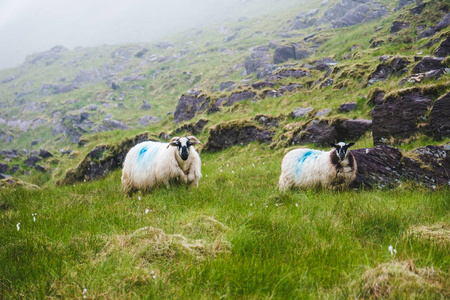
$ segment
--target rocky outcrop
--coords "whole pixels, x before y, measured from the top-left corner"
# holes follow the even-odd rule
[[[441,139],[445,137],[450,137],[450,93],[437,100],[436,100],[431,111],[430,118],[430,124],[433,132],[433,136],[437,139]]]
[[[419,33],[418,37],[419,39],[433,36],[435,34],[450,25],[450,13],[447,13],[438,23],[438,24],[427,29]]]
[[[194,135],[196,135],[202,132],[204,128],[209,121],[209,120],[200,119],[199,121],[198,121],[194,124],[185,124],[175,130],[175,133],[179,133],[185,131],[191,132]],[[175,134],[170,134],[173,135]]]
[[[293,138],[292,143],[301,145],[311,143],[321,145],[328,145],[337,141],[337,133],[335,127],[330,125],[325,121],[313,120],[302,132]]]
[[[144,116],[139,119],[138,126],[148,126],[152,124],[158,123],[160,121],[158,117],[147,115],[145,116]]]
[[[355,102],[351,102],[353,103],[347,103],[341,104],[339,108],[338,109],[339,112],[349,112],[355,110],[357,107],[357,103]]]
[[[335,126],[337,135],[336,140],[339,141],[357,141],[372,129],[372,120],[357,119],[355,120],[345,120],[339,123]]]
[[[283,69],[268,77],[267,80],[272,81],[276,81],[285,78],[292,77],[296,78],[307,77],[311,77],[311,74],[308,72],[304,70],[300,69]]]
[[[253,99],[256,95],[254,92],[250,91],[243,91],[245,92],[234,93],[228,98],[224,105],[226,106],[230,106],[237,102]]]
[[[428,98],[418,94],[413,93],[401,97],[400,99],[376,105],[372,111],[373,128],[373,136],[374,144],[377,145],[383,143],[383,141],[388,140],[392,137],[402,139],[409,138],[418,132],[418,124],[425,116],[432,101]]]
[[[294,59],[299,60],[307,57],[311,54],[310,51],[297,44],[294,44],[290,46],[280,46],[276,48],[274,53],[273,60],[274,63],[277,64],[285,62],[290,59]]]
[[[26,61],[32,64],[42,63],[46,65],[51,65],[62,57],[61,53],[69,51],[68,50],[68,49],[62,46],[55,46],[48,51],[47,51],[32,55],[33,56],[27,57]]]
[[[174,115],[174,121],[177,123],[184,121],[192,119],[198,112],[202,112],[207,109],[209,104],[209,100],[204,96],[202,96],[200,91],[193,91],[195,92],[190,92],[181,96],[177,105]]]
[[[115,169],[121,168],[126,155],[133,146],[141,142],[151,140],[156,140],[152,134],[148,133],[144,133],[131,138],[127,138],[123,140],[116,145],[100,145],[91,150],[82,161],[78,164],[76,168],[72,168],[67,170],[63,178],[56,183],[59,185],[71,184],[73,183],[88,180],[92,180],[101,178],[105,176]]]
[[[257,141],[261,143],[271,143],[274,132],[260,128],[252,123],[244,121],[237,121],[233,122],[223,123],[218,124],[211,128],[208,140],[203,149],[207,151],[219,151],[235,145],[244,145],[254,141]]]
[[[246,73],[249,74],[257,72],[260,69],[266,69],[264,68],[273,69],[277,66],[272,66],[272,58],[269,52],[269,50],[267,46],[258,46],[260,47],[255,47],[250,55],[246,60],[244,65],[246,70]],[[260,78],[262,77],[257,77]]]
[[[439,57],[446,57],[450,55],[450,37],[447,37],[434,52],[434,56]]]
[[[413,158],[403,155],[401,150],[384,145],[380,145],[373,148],[367,148],[352,150],[354,156],[358,167],[356,178],[352,185],[353,187],[364,188],[381,188],[394,187],[400,184],[401,180],[412,180],[428,187],[433,188],[439,185],[445,185],[450,186],[450,148],[448,145],[444,146],[429,146],[418,148],[413,151]]]
[[[102,132],[117,130],[127,130],[131,128],[124,123],[110,118],[104,118],[103,123],[91,129],[91,133],[95,133]]]
[[[439,57],[426,57],[419,61],[413,69],[412,72],[417,74],[418,73],[423,73],[434,70],[442,69],[445,67],[442,62],[443,62],[443,58]]]
[[[410,27],[410,23],[399,21],[394,21],[391,25],[390,32],[391,34],[396,33],[406,28],[408,28]]]
[[[142,110],[150,110],[152,107],[147,100],[141,100],[143,101],[143,105],[138,109]]]
[[[377,66],[376,70],[369,75],[369,80],[367,84],[369,86],[378,81],[383,81],[387,80],[389,76],[394,75],[400,75],[405,73],[408,69],[407,67],[410,63],[407,58],[399,57],[386,57],[382,56],[380,59],[381,63]]]
[[[41,159],[35,155],[33,154],[31,154],[24,162],[25,165],[29,167],[34,167],[36,163],[40,161]]]
[[[67,114],[57,123],[53,129],[53,136],[60,134],[63,134],[63,136],[69,138],[73,143],[78,143],[82,134],[89,132],[93,126],[93,122],[90,119],[91,115],[86,112],[80,112],[72,114]]]

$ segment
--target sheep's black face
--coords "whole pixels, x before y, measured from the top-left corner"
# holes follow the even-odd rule
[[[172,138],[167,147],[171,146],[179,148],[178,149],[178,153],[181,159],[185,161],[188,159],[189,155],[190,147],[201,143],[197,138],[193,136],[188,136],[190,137],[176,137]]]
[[[348,150],[348,148],[354,145],[354,142],[347,144],[343,142],[338,142],[340,143],[336,144],[331,143],[330,145],[336,149],[336,154],[339,159],[339,161],[343,161],[347,156]]]
[[[180,155],[180,156],[184,161],[188,159],[189,153],[189,149],[192,144],[191,143],[189,138],[182,137],[177,141],[177,145],[176,145],[179,151]]]

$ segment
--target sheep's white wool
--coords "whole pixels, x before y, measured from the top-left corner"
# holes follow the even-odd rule
[[[134,189],[143,190],[148,190],[157,185],[163,184],[169,186],[170,180],[176,180],[197,186],[201,176],[201,160],[193,145],[200,143],[195,137],[183,138],[175,138],[169,143],[164,143],[148,141],[136,145],[129,151],[124,161],[122,175],[122,184],[125,192],[130,192]],[[196,142],[191,143],[189,138]]]
[[[300,187],[304,188],[321,186],[324,188],[342,188],[347,186],[356,178],[356,163],[353,156],[350,151],[346,151],[345,156],[343,160],[339,160],[336,149],[334,148],[328,152],[310,149],[296,149],[287,153],[283,159],[281,175],[279,181],[279,189],[283,191],[293,187]],[[338,143],[339,147],[345,146],[345,143]]]

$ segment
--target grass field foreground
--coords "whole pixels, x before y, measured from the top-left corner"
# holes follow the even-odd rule
[[[448,189],[430,190],[407,183],[394,190],[352,191],[295,190],[282,194],[276,189],[283,153],[252,144],[244,147],[234,147],[223,152],[202,154],[203,176],[198,189],[179,186],[158,189],[148,194],[137,194],[128,198],[121,191],[119,170],[102,180],[55,188],[49,187],[39,190],[0,190],[0,265],[0,290],[3,298],[116,298],[188,298],[192,299],[229,298],[424,298],[450,298],[450,263],[449,230],[450,194]]]

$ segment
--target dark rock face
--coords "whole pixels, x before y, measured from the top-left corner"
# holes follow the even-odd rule
[[[177,123],[184,121],[190,120],[195,116],[197,112],[201,112],[206,109],[209,102],[204,96],[200,97],[201,92],[198,91],[183,95],[182,95],[177,105],[174,115],[174,121]]]
[[[4,173],[3,174],[7,172],[8,166],[8,164],[4,163],[0,163],[0,173]]]
[[[398,100],[384,103],[375,106],[372,111],[373,129],[373,134],[374,144],[377,145],[382,143],[383,139],[389,139],[391,136],[395,138],[407,138],[413,135],[418,131],[417,124],[422,116],[423,118],[431,104],[431,100],[418,94],[410,94],[402,97]]]
[[[441,139],[445,137],[450,137],[450,92],[444,96],[436,101],[435,102],[430,115],[430,124],[432,128],[433,134],[436,139]]]
[[[357,103],[356,102],[352,103],[345,103],[339,106],[338,111],[343,112],[349,112],[356,109],[357,105]]]
[[[278,46],[275,50],[273,58],[273,63],[277,64],[285,62],[290,59],[294,59],[299,60],[307,57],[311,54],[309,50],[305,49],[298,45],[294,44],[295,45],[287,46]]]
[[[413,69],[413,73],[423,73],[434,70],[441,69],[445,66],[442,65],[442,58],[436,57],[424,57]]]
[[[245,91],[247,92],[236,93],[231,95],[228,99],[224,105],[226,106],[230,106],[237,102],[245,100],[253,99],[256,95],[256,94],[250,91]]]
[[[56,183],[60,185],[65,184],[71,184],[75,182],[79,182],[85,180],[92,180],[102,178],[110,172],[118,168],[121,168],[126,155],[133,146],[144,141],[152,140],[148,134],[142,134],[132,138],[123,140],[115,147],[107,146],[98,146],[91,151],[80,163],[75,169],[69,169],[64,178]]]
[[[280,93],[291,92],[301,89],[303,86],[300,84],[295,84],[291,83],[293,84],[286,85],[279,88]]]
[[[228,124],[218,124],[218,125],[210,129],[210,135],[206,144],[205,145],[204,150],[209,151],[219,151],[235,145],[244,145],[254,141],[257,141],[261,143],[270,143],[272,140],[273,132],[259,128],[254,125],[249,124],[245,124],[242,126],[235,126]]]
[[[410,24],[405,22],[398,21],[394,21],[391,26],[390,31],[391,34],[394,33],[401,31],[402,29],[409,28],[410,26]]]
[[[227,90],[231,90],[229,89],[233,87],[235,83],[232,81],[228,81],[220,83],[219,88],[220,91]]]
[[[429,187],[433,187],[436,185],[446,185],[450,186],[450,147],[445,147],[429,145],[429,146],[418,148],[414,150],[414,154],[418,155],[418,159],[426,166],[430,167],[431,171],[424,168],[412,168],[411,164],[405,165],[406,172],[409,177],[422,182]]]
[[[419,33],[418,38],[420,39],[426,37],[430,37],[434,35],[436,33],[449,26],[450,24],[450,13],[447,13],[440,21],[436,26],[432,26],[429,28]]]
[[[337,137],[336,140],[339,141],[355,141],[361,138],[365,134],[372,129],[372,120],[356,119],[358,120],[346,120],[336,126]]]
[[[207,112],[209,114],[217,112],[221,110],[220,108],[224,102],[225,102],[227,98],[225,97],[223,97],[218,99],[217,98],[216,102],[211,105]]]
[[[275,49],[275,50],[273,58],[273,61],[275,64],[282,63],[288,60],[289,59],[295,59],[295,51],[293,47],[291,46],[280,46]]]
[[[42,95],[46,96],[54,94],[58,94],[67,93],[77,89],[77,88],[78,87],[73,84],[66,84],[68,85],[61,84],[57,83],[59,84],[45,84],[41,85],[40,91]]]
[[[397,57],[389,61],[387,58],[384,62],[380,57],[380,60],[382,60],[382,63],[378,65],[375,71],[371,74],[369,78],[368,85],[372,85],[375,82],[380,81],[384,81],[391,75],[401,75],[407,71],[407,67],[409,63],[405,58]]]
[[[24,162],[25,165],[29,167],[33,167],[36,163],[40,161],[41,159],[33,154],[29,156]]]
[[[209,121],[209,120],[200,119],[199,121],[194,124],[185,124],[182,126],[176,129],[175,132],[178,133],[183,131],[187,131],[192,133],[194,135],[201,133],[204,128]]]
[[[434,51],[434,55],[437,57],[445,57],[449,55],[450,55],[450,37],[447,37],[440,45],[438,49],[436,49],[435,53]]]
[[[321,122],[317,120],[313,120],[310,125],[305,128],[306,133],[300,136],[294,137],[293,142],[295,144],[303,144],[312,143],[322,145],[326,145],[336,142],[337,136],[337,132],[334,126],[330,126],[325,122]]]
[[[259,89],[267,88],[271,88],[276,84],[272,82],[262,81],[264,82],[258,82],[251,85],[252,87],[252,88],[260,90]]]
[[[269,82],[270,81],[274,81],[279,80],[283,78],[292,77],[298,78],[305,77],[309,77],[312,75],[308,72],[303,70],[297,69],[284,69],[271,76],[268,77]]]
[[[355,181],[350,185],[354,187],[377,188],[381,188],[392,187],[398,185],[399,181],[403,174],[402,169],[402,162],[401,164],[402,155],[399,150],[385,145],[380,145],[373,148],[367,148],[352,150],[351,152],[355,158],[357,165],[357,172]]]
[[[54,157],[53,156],[50,152],[45,149],[43,149],[41,148],[39,152],[39,156],[45,159],[50,157]]]

